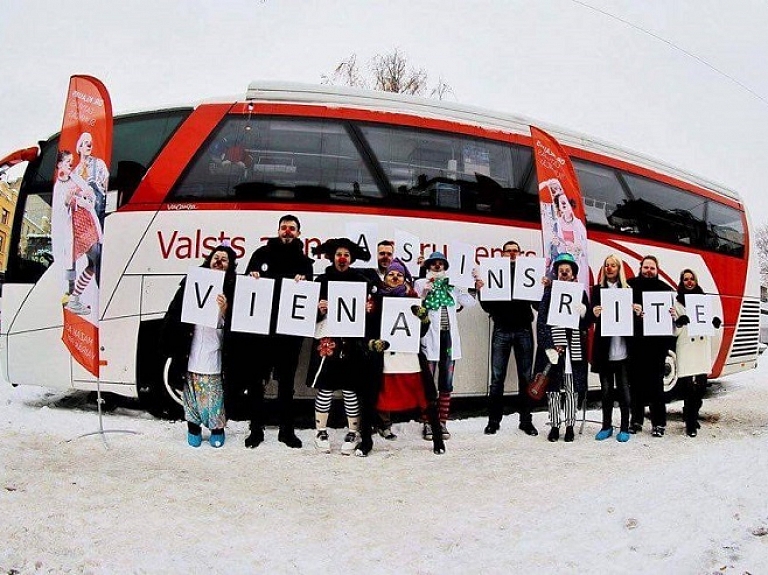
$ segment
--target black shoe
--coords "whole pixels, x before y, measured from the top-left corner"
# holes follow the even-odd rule
[[[564,437],[564,441],[567,442],[573,442],[575,437],[574,430],[573,426],[567,426],[566,429]]]
[[[558,441],[560,433],[559,432],[559,428],[557,427],[552,427],[549,433],[547,438],[549,442],[554,442]]]
[[[530,436],[537,436],[538,432],[532,422],[525,423],[521,423],[518,428],[523,431]]]
[[[264,441],[264,433],[262,429],[258,428],[259,429],[252,430],[249,436],[245,440],[245,448],[255,448],[259,445]]]
[[[660,437],[664,436],[665,432],[665,428],[662,426],[654,426],[652,430],[652,436],[655,437]]]
[[[285,430],[279,432],[278,436],[278,440],[286,445],[291,448],[301,448],[303,444],[299,438],[295,434],[294,430]]]
[[[489,435],[491,435],[496,434],[500,427],[500,426],[499,422],[491,420],[488,423],[484,430],[484,434]]]
[[[697,430],[695,429],[691,429],[686,431],[687,435],[692,438],[697,436]]]
[[[640,424],[634,423],[630,425],[629,432],[631,434],[636,434],[641,432],[642,430],[642,424]]]

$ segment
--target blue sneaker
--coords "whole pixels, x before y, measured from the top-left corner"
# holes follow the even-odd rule
[[[187,440],[189,445],[196,448],[201,446],[202,442],[202,434],[193,434],[188,432]]]
[[[596,434],[595,439],[599,441],[605,440],[606,439],[613,435],[613,430],[612,428],[608,428],[606,429],[602,429]]]
[[[629,433],[625,431],[622,431],[618,433],[616,437],[617,441],[622,442],[627,442],[630,438],[631,437]]]
[[[224,432],[221,433],[211,434],[209,441],[211,446],[215,448],[219,448],[223,446],[225,441],[225,437]]]

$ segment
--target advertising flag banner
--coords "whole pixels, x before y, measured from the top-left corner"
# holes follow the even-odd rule
[[[61,300],[63,311],[63,341],[74,359],[94,376],[99,377],[99,291],[104,219],[112,148],[112,108],[108,92],[100,81],[90,76],[72,76],[70,80],[55,167],[52,204],[51,231],[54,264],[60,272]]]
[[[566,152],[554,138],[542,130],[530,126],[538,180],[544,254],[549,271],[552,262],[560,253],[571,253],[578,265],[578,280],[587,290],[589,286],[589,273],[587,251],[586,214],[576,173]]]

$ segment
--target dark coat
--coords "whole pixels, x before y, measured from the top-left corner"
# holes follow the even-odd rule
[[[593,312],[593,308],[601,305],[601,292],[603,288],[601,285],[596,285],[591,288],[590,304],[587,313],[587,318],[590,324],[594,323],[595,327],[592,344],[591,371],[595,373],[599,373],[607,367],[610,348],[611,337],[603,337],[601,333],[601,317],[596,317]],[[630,341],[631,337],[625,337],[626,348],[629,355]]]
[[[528,301],[521,300],[499,301],[482,301],[482,297],[480,297],[480,304],[483,310],[490,315],[494,322],[494,325],[506,331],[518,331],[526,329],[532,329],[533,315],[533,310],[536,306]],[[512,283],[514,283],[515,271],[516,267],[514,262],[510,262],[511,278]]]
[[[677,339],[673,336],[644,336],[642,316],[634,316],[634,334],[630,340],[630,360],[635,361],[643,361],[650,360],[654,362],[664,361],[669,350],[674,350]],[[658,278],[647,278],[639,276],[629,279],[627,284],[633,289],[633,303],[643,305],[643,292],[673,291],[673,288]]]
[[[319,352],[319,347],[322,340],[314,340],[307,380],[307,385],[318,389],[335,390],[339,389],[357,391],[360,386],[366,384],[369,375],[366,338],[333,337],[323,339],[332,340],[335,346],[334,352],[322,361]],[[351,268],[342,273],[338,271],[332,266],[328,266],[323,274],[317,277],[316,281],[320,283],[320,300],[327,299],[329,281],[365,282],[370,293],[370,285],[366,277],[359,269]],[[318,321],[323,319],[318,315]]]
[[[550,362],[544,351],[555,347],[552,335],[553,326],[546,324],[551,303],[551,286],[547,286],[544,291],[539,307],[539,311],[537,319],[537,349],[535,363],[535,372],[540,374]],[[578,330],[566,329],[569,342],[574,338],[579,338],[583,357],[582,361],[572,361],[572,367],[575,390],[579,393],[585,392],[587,388],[587,368],[588,364],[586,356],[587,352],[586,332],[590,322],[586,316],[580,320]],[[553,365],[549,373],[550,382],[547,392],[559,391],[564,368],[564,355],[561,355],[557,364]],[[585,292],[582,296],[582,304],[588,307],[589,301]]]

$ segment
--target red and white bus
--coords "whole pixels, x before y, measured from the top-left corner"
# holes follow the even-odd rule
[[[477,260],[498,255],[505,240],[516,239],[528,255],[542,255],[538,189],[528,120],[442,102],[386,93],[293,84],[253,83],[243,97],[115,117],[110,194],[104,229],[99,305],[101,365],[99,383],[103,391],[142,398],[152,413],[169,415],[179,408],[164,379],[166,360],[158,354],[159,324],[181,277],[223,238],[229,238],[239,257],[247,257],[276,231],[279,216],[291,212],[300,218],[307,251],[327,238],[342,235],[348,222],[376,225],[380,239],[393,238],[398,229],[420,237],[423,252],[445,251],[453,241],[477,246]],[[634,271],[644,254],[658,255],[663,278],[674,285],[682,267],[697,270],[704,291],[718,295],[724,328],[716,338],[712,378],[755,367],[758,358],[759,286],[745,207],[737,193],[638,155],[547,125],[540,125],[565,146],[575,165],[586,206],[591,271],[595,274],[607,253],[618,253]],[[28,164],[19,196],[2,301],[0,352],[5,380],[12,383],[95,390],[97,379],[73,361],[61,340],[62,320],[60,283],[51,269],[50,229],[52,184],[58,136],[40,144],[39,155]],[[490,319],[477,305],[460,314],[464,358],[457,364],[455,395],[480,397],[488,392]],[[515,369],[508,370],[507,393],[517,392]],[[297,376],[296,391],[306,396],[303,365]]]

